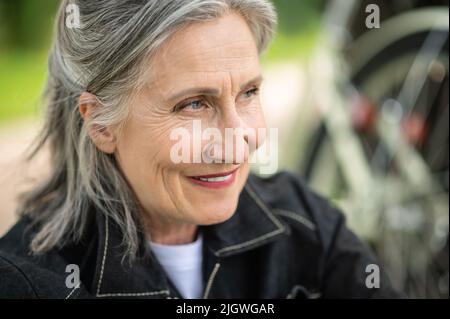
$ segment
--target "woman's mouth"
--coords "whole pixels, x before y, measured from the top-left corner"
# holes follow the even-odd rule
[[[205,175],[193,176],[188,177],[191,182],[197,185],[210,188],[222,188],[230,186],[235,180],[238,168],[231,171],[221,173]]]

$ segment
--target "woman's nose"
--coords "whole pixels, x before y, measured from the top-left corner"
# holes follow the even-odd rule
[[[246,124],[235,110],[231,110],[222,115],[220,126],[221,136],[220,140],[214,140],[213,145],[209,145],[209,149],[216,148],[220,148],[222,152],[215,152],[211,156],[215,162],[238,164],[243,163],[248,161],[249,157],[251,141],[253,135],[251,131],[252,129]]]

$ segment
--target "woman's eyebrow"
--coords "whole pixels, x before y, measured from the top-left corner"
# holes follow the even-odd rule
[[[259,75],[254,78],[241,85],[240,88],[241,91],[248,87],[252,85],[260,85],[263,80],[263,76],[261,75]]]
[[[219,90],[214,88],[204,87],[195,87],[191,88],[185,89],[175,94],[167,99],[170,101],[174,101],[184,96],[191,95],[219,95]],[[256,85],[260,84],[263,80],[263,79],[262,75],[259,75],[254,78],[248,81],[240,86],[240,90],[243,90],[251,85]]]
[[[180,98],[187,95],[219,95],[219,90],[214,88],[202,87],[192,87],[194,88],[189,88],[181,91],[170,97],[169,100],[172,101],[178,100]]]

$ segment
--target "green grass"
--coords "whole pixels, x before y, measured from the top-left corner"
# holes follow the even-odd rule
[[[269,46],[267,51],[262,54],[262,63],[269,63],[282,60],[303,59],[307,58],[311,53],[317,40],[319,33],[319,28],[312,28],[307,31],[300,32],[293,34],[286,35],[282,33],[278,33],[275,37],[273,41]]]
[[[38,113],[40,109],[40,97],[45,83],[46,71],[46,53],[25,53],[16,52],[12,53],[0,53],[0,124],[16,119],[31,116]]]

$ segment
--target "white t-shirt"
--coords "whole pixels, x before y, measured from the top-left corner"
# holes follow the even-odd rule
[[[150,246],[159,262],[165,270],[169,278],[179,291],[183,298],[190,299],[197,298],[201,298],[203,289],[202,276],[202,261],[203,257],[202,253],[203,241],[201,234],[199,234],[197,240],[192,243],[180,245],[163,245],[150,242]]]

